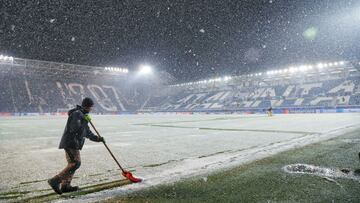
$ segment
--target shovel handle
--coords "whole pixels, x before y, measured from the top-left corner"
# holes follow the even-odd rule
[[[105,142],[103,142],[104,145],[114,160],[122,171],[124,173],[126,172],[121,166],[120,164],[115,157]],[[89,121],[89,122],[97,134],[98,137],[101,137],[100,134],[95,127],[91,121]]]

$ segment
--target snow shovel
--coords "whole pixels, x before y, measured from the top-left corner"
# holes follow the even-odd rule
[[[124,170],[119,163],[109,148],[105,142],[103,142],[103,143],[110,154],[117,164],[121,170],[122,171],[122,175],[129,180],[134,183],[137,183],[142,181],[142,179],[134,177],[131,172]],[[99,133],[91,121],[89,121],[91,125],[97,134],[98,137],[101,137]]]

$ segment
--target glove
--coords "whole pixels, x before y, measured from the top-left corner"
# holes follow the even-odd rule
[[[102,142],[105,143],[105,141],[104,137],[99,137],[98,140],[98,142]]]
[[[84,119],[88,122],[92,121],[91,120],[91,118],[89,114],[85,114]]]

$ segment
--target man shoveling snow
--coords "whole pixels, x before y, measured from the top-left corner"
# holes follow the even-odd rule
[[[68,164],[61,172],[52,178],[48,180],[49,184],[54,191],[59,194],[75,191],[79,189],[77,186],[71,186],[71,181],[75,172],[81,165],[80,152],[84,144],[86,138],[96,142],[105,142],[104,138],[96,135],[92,133],[88,125],[91,120],[90,116],[87,114],[91,111],[94,104],[91,98],[84,98],[81,106],[77,105],[76,108],[72,109],[68,112],[68,118],[66,126],[62,137],[60,142],[59,149],[64,149],[66,157]]]

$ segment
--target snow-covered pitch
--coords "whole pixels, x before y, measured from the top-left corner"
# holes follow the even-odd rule
[[[80,198],[90,200],[103,198],[128,192],[131,189],[138,189],[153,185],[174,181],[196,175],[204,174],[235,166],[278,153],[282,151],[338,136],[347,131],[358,127],[360,123],[360,114],[353,113],[343,114],[299,114],[277,115],[270,117],[261,114],[255,115],[226,115],[222,114],[214,115],[133,115],[93,116],[93,121],[101,135],[105,137],[107,143],[124,167],[131,170],[135,176],[144,178],[144,182],[139,184],[133,184],[103,192],[94,193]],[[30,191],[25,197],[49,193],[46,180],[62,170],[66,163],[63,149],[59,151],[58,146],[66,121],[66,117],[45,116],[41,117],[0,117],[0,191]],[[72,184],[83,186],[112,181],[122,179],[116,165],[102,144],[87,140],[81,153],[82,163],[80,168],[76,173]]]

